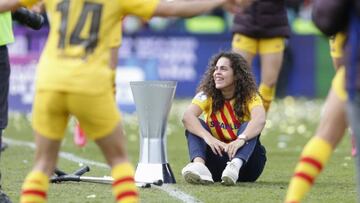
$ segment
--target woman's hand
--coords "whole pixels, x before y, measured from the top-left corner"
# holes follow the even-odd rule
[[[239,149],[246,143],[245,139],[237,139],[228,144],[227,145],[225,149],[225,153],[226,151],[228,155],[230,160],[234,158],[235,155],[238,150]]]
[[[214,154],[222,156],[222,152],[224,151],[226,147],[226,143],[223,142],[217,139],[211,135],[210,134],[206,136],[203,137],[205,138],[203,138],[205,142],[209,145]]]

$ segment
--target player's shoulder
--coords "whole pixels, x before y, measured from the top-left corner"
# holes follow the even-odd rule
[[[248,105],[250,103],[261,101],[262,101],[262,97],[261,96],[259,93],[255,93],[249,97],[247,101]]]
[[[202,91],[198,92],[194,97],[194,99],[202,102],[206,101],[208,98],[208,96]]]

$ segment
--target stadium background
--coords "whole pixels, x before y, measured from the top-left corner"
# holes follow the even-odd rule
[[[134,110],[128,81],[137,80],[178,80],[178,85],[175,99],[169,116],[167,130],[168,141],[167,149],[169,162],[173,170],[177,184],[157,188],[141,189],[140,193],[142,202],[181,202],[181,198],[173,198],[171,191],[182,191],[203,202],[282,202],[292,173],[303,146],[316,130],[325,96],[330,86],[330,81],[334,73],[329,54],[328,40],[317,31],[311,22],[307,1],[297,0],[287,0],[302,2],[298,12],[289,7],[289,16],[293,32],[287,44],[283,70],[280,77],[277,94],[278,98],[273,104],[261,139],[268,150],[268,163],[265,171],[256,183],[242,183],[234,187],[221,187],[220,183],[209,186],[188,185],[181,176],[181,170],[188,162],[186,142],[183,136],[184,129],[181,123],[181,117],[193,94],[210,56],[220,50],[230,48],[231,36],[231,18],[220,11],[207,15],[186,20],[172,19],[168,21],[157,18],[146,24],[135,19],[124,19],[124,39],[119,55],[117,86],[117,99],[122,112],[130,112]],[[10,49],[12,68],[10,92],[10,105],[11,111],[9,125],[5,133],[5,140],[10,146],[2,157],[3,188],[14,201],[18,200],[21,184],[31,167],[34,146],[29,114],[33,98],[35,69],[40,52],[44,45],[48,29],[46,28],[36,32],[15,24],[16,43],[12,44]],[[355,202],[356,194],[354,163],[350,153],[350,136],[347,136],[335,151],[331,160],[305,202]],[[94,142],[89,142],[84,148],[74,147],[72,136],[73,125],[70,125],[62,145],[62,152],[59,167],[68,172],[76,170],[82,165],[94,162],[88,175],[97,177],[109,174],[109,168],[102,167],[105,162]],[[109,185],[70,182],[62,184],[52,184],[48,199],[52,202],[113,202]],[[125,114],[124,125],[127,136],[129,157],[133,164],[137,163],[139,152],[139,136],[138,121],[135,114]],[[89,161],[67,159],[65,155],[71,154]],[[258,63],[255,63],[255,72],[258,77]]]
[[[176,98],[189,98],[193,96],[197,85],[206,68],[208,59],[220,50],[230,49],[232,37],[229,26],[225,26],[226,19],[215,15],[208,15],[184,20],[172,19],[167,21],[157,18],[145,25],[139,25],[139,21],[130,17],[124,24],[124,31],[123,42],[119,52],[119,61],[117,69],[117,101],[122,111],[129,112],[135,111],[130,88],[128,81],[147,80],[173,80],[178,81],[176,93]],[[291,21],[293,32],[287,43],[282,71],[280,75],[277,94],[278,97],[289,96],[297,96],[311,98],[322,97],[326,95],[334,72],[331,63],[328,40],[315,29],[309,19],[298,17]],[[39,31],[33,31],[22,26],[14,24],[16,42],[10,46],[10,55],[12,67],[10,95],[10,107],[11,111],[30,112],[34,90],[34,79],[36,64],[46,40],[48,31],[47,27]],[[259,79],[259,62],[254,62],[254,73]],[[208,22],[219,22],[214,24]]]

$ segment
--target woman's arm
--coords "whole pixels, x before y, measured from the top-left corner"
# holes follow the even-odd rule
[[[178,0],[174,1],[160,1],[154,13],[154,16],[165,17],[169,17],[173,16],[180,17],[190,17],[208,12],[220,6],[224,6],[232,10],[237,8],[236,7],[236,2],[233,0],[195,0],[187,1],[181,0]]]
[[[198,106],[194,104],[190,104],[188,108],[186,110],[183,117],[182,121],[185,128],[190,132],[200,137],[209,145],[215,155],[216,154],[222,156],[222,151],[224,151],[226,144],[217,139],[210,134],[201,124],[198,117],[203,113],[202,109]]]
[[[264,109],[263,106],[256,106],[251,110],[250,115],[251,113],[251,119],[248,124],[242,135],[246,135],[246,139],[248,140],[253,138],[260,134],[264,127],[266,122],[266,114]]]
[[[190,104],[184,113],[182,121],[185,128],[192,133],[199,136],[200,137],[206,136],[208,133],[202,126],[198,118],[202,113],[203,112],[201,108],[198,106],[194,104]]]
[[[3,12],[8,11],[12,10],[10,11],[15,11],[17,8],[21,6],[19,0],[0,0],[0,13]]]
[[[265,125],[266,119],[266,114],[263,106],[255,106],[251,111],[251,119],[248,123],[245,130],[239,135],[237,139],[228,144],[225,150],[228,154],[230,160],[234,157],[239,148],[241,148],[246,142],[246,141],[256,137],[256,136],[260,134],[263,129]]]

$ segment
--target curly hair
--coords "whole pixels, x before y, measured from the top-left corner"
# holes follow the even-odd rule
[[[234,109],[235,113],[239,120],[239,121],[243,121],[244,116],[249,114],[247,107],[247,103],[258,93],[256,83],[253,75],[247,62],[240,54],[230,51],[223,51],[213,56],[208,65],[208,68],[203,77],[197,89],[197,92],[203,91],[207,96],[212,98],[213,102],[212,107],[214,113],[222,109],[225,103],[225,99],[219,89],[216,89],[214,80],[213,75],[217,61],[222,57],[224,57],[230,60],[230,65],[233,70],[234,74],[235,91],[234,96],[235,101],[234,105]]]

